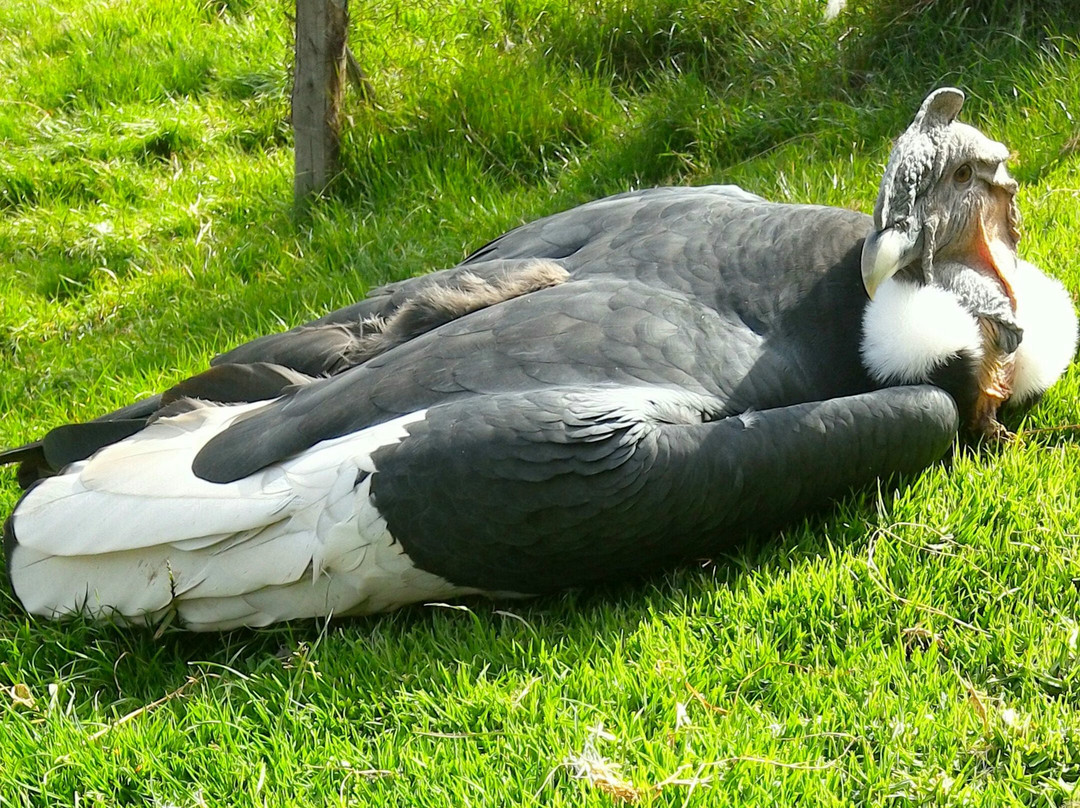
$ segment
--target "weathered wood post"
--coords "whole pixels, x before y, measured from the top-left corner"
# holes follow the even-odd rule
[[[296,0],[296,34],[294,83],[292,97],[292,120],[295,144],[294,200],[300,208],[313,196],[321,192],[338,171],[340,142],[340,116],[346,72],[346,46],[348,15],[347,0]]]

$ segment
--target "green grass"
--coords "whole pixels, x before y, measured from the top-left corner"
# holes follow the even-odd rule
[[[1080,29],[1072,2],[858,2],[836,23],[822,23],[820,2],[468,0],[353,4],[352,42],[376,89],[375,105],[349,98],[344,174],[308,219],[292,217],[289,127],[290,3],[243,0],[25,0],[0,6],[0,445],[21,443],[66,420],[93,417],[203,367],[215,352],[353,300],[376,284],[447,265],[514,224],[611,192],[650,184],[733,182],[773,199],[871,208],[887,148],[930,88],[949,82],[969,92],[964,117],[1013,146],[1025,220],[1024,255],[1080,290]],[[596,590],[507,605],[472,600],[463,608],[418,607],[380,618],[205,637],[29,622],[3,589],[0,613],[0,805],[615,805],[617,798],[566,763],[592,749],[654,805],[1069,805],[1080,774],[1080,453],[1072,430],[1030,431],[1080,422],[1080,374],[1072,370],[1025,422],[1026,436],[1000,451],[965,452],[902,486],[861,492],[803,523],[709,563]],[[7,513],[19,495],[11,473],[0,478],[0,509]]]

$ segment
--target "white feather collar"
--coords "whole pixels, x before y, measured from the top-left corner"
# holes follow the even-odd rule
[[[864,312],[861,353],[864,365],[874,380],[884,384],[924,383],[936,368],[963,354],[977,360],[983,355],[982,339],[978,322],[951,292],[938,287],[920,285],[893,277],[884,282]],[[1019,261],[1015,272],[1010,279],[1017,301],[1016,320],[1023,329],[1023,339],[1016,353],[1016,367],[1013,385],[1013,401],[1021,402],[1041,395],[1064,373],[1076,351],[1078,332],[1077,317],[1070,296],[1063,285],[1026,261]]]

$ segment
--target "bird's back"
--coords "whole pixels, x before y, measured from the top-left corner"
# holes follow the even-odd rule
[[[860,214],[831,208],[773,204],[725,187],[655,189],[601,200],[519,227],[473,254],[451,273],[537,259],[553,260],[570,272],[568,281],[472,312],[421,334],[353,368],[305,386],[227,430],[200,454],[197,472],[221,481],[236,479],[324,439],[340,436],[415,410],[467,396],[526,391],[566,385],[651,385],[691,392],[708,400],[716,417],[860,392],[871,387],[857,356],[860,319],[866,300],[859,278],[859,249],[869,220]],[[438,273],[415,281],[420,289],[439,283]],[[409,281],[383,294],[407,296]],[[347,310],[353,319],[367,314],[359,304]],[[323,322],[345,321],[344,309]]]

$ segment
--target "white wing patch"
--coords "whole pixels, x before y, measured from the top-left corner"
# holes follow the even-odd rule
[[[8,560],[13,588],[29,612],[52,617],[78,612],[130,622],[154,622],[173,609],[190,629],[212,630],[265,625],[286,619],[383,611],[412,602],[476,593],[418,569],[391,536],[371,497],[372,455],[381,447],[404,439],[408,425],[425,417],[422,410],[316,446],[238,481],[221,485],[201,480],[190,471],[193,459],[206,442],[239,418],[265,403],[200,409],[156,422],[130,438],[108,447],[34,487],[16,507],[12,522],[17,544]]]
[[[964,351],[976,359],[982,356],[981,333],[976,319],[965,310],[954,295],[938,287],[917,285],[893,277],[883,282],[864,312],[861,352],[864,365],[875,380],[885,384],[925,382],[934,370]]]

